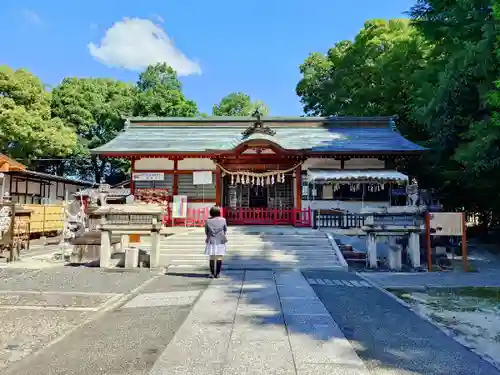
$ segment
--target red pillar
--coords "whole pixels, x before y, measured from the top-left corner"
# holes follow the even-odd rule
[[[295,170],[295,186],[296,184],[295,208],[297,211],[301,211],[302,207],[301,206],[302,188],[301,165],[299,165]]]
[[[131,170],[130,187],[130,193],[131,195],[135,195],[135,185],[133,179],[133,175],[135,171],[135,164],[136,160],[137,159],[133,158],[131,160]]]
[[[215,173],[216,194],[216,205],[220,207],[222,203],[222,174],[220,166],[217,165]]]

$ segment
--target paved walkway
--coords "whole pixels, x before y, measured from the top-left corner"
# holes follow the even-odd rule
[[[363,280],[355,274],[346,272],[308,271],[304,274],[329,312],[344,334],[356,348],[358,354],[373,375],[386,375],[390,374],[407,375],[421,374],[430,375],[499,375],[500,371],[474,353],[467,349],[445,334],[435,326],[419,317],[410,310],[376,288],[363,286]],[[325,280],[343,281],[338,285],[320,284]]]
[[[350,375],[481,374],[500,375],[499,371],[425,321],[351,272],[309,271],[303,274],[293,271],[242,271],[226,272],[223,278],[211,281],[202,274],[190,273],[160,274],[144,270],[132,272],[107,272],[100,269],[55,267],[40,270],[0,269],[0,311],[4,320],[0,330],[0,373],[7,375],[95,375],[178,375],[252,375],[257,374],[276,375]]]
[[[168,374],[221,374],[228,375],[272,374],[295,375],[369,374],[364,365],[302,275],[297,272],[277,272],[275,282],[273,272],[257,271],[248,271],[244,273],[231,273],[230,277],[213,281],[198,301],[185,321],[152,369],[151,375]]]
[[[459,272],[405,273],[373,272],[359,273],[382,288],[401,288],[424,287],[478,287],[482,286],[487,287],[500,287],[500,270],[495,271],[474,272],[466,273]]]

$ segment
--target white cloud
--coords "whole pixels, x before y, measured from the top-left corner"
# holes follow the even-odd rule
[[[132,19],[125,18],[123,21],[117,22],[110,28],[106,32],[99,45],[92,43],[88,45],[89,50],[92,56],[99,61],[109,66],[117,66],[131,70],[141,70],[145,68],[149,65],[161,62],[165,62],[175,70],[179,76],[185,76],[195,74],[201,74],[201,69],[198,63],[188,58],[179,50],[175,47],[173,42],[162,28],[149,20],[136,18]]]
[[[152,17],[154,19],[158,22],[163,24],[164,22],[163,16],[162,18],[161,16],[157,14],[153,14]]]
[[[25,8],[21,10],[22,14],[22,15],[26,21],[30,22],[29,23],[38,25],[42,24],[42,19],[35,11]]]

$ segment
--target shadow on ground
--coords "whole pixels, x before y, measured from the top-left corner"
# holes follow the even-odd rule
[[[314,286],[314,291],[328,311],[329,315],[313,316],[307,313],[309,307],[319,302],[308,297],[306,289],[312,286],[280,285],[275,284],[277,274],[291,272],[285,270],[271,271],[280,266],[268,260],[269,267],[265,270],[228,270],[222,272],[223,277],[233,280],[235,284],[229,291],[234,297],[256,308],[251,320],[256,328],[282,326],[285,320],[289,335],[302,336],[307,345],[317,345],[317,351],[340,356],[339,345],[329,345],[334,341],[346,337],[369,370],[375,373],[387,371],[396,374],[453,374],[457,375],[480,374],[491,375],[500,374],[498,370],[475,354],[451,339],[435,327],[375,288],[354,288],[326,286]],[[355,274],[341,271],[307,270],[302,273],[307,277],[320,277],[334,279],[361,279]],[[297,315],[292,317],[283,315],[282,302],[279,297],[281,292],[286,291],[289,296],[293,289],[293,301]],[[199,274],[170,272],[166,274],[182,277],[200,277]],[[213,324],[228,325],[227,320]],[[242,274],[245,287],[241,289],[241,280]],[[336,329],[337,325],[343,333]],[[331,325],[332,317],[335,323]]]

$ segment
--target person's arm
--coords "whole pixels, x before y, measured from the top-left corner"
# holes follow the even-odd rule
[[[206,220],[204,227],[205,229],[205,233],[207,237],[209,236],[209,232],[208,223]]]
[[[225,218],[224,219],[224,224],[223,231],[224,229],[224,234],[227,234],[227,222]]]

